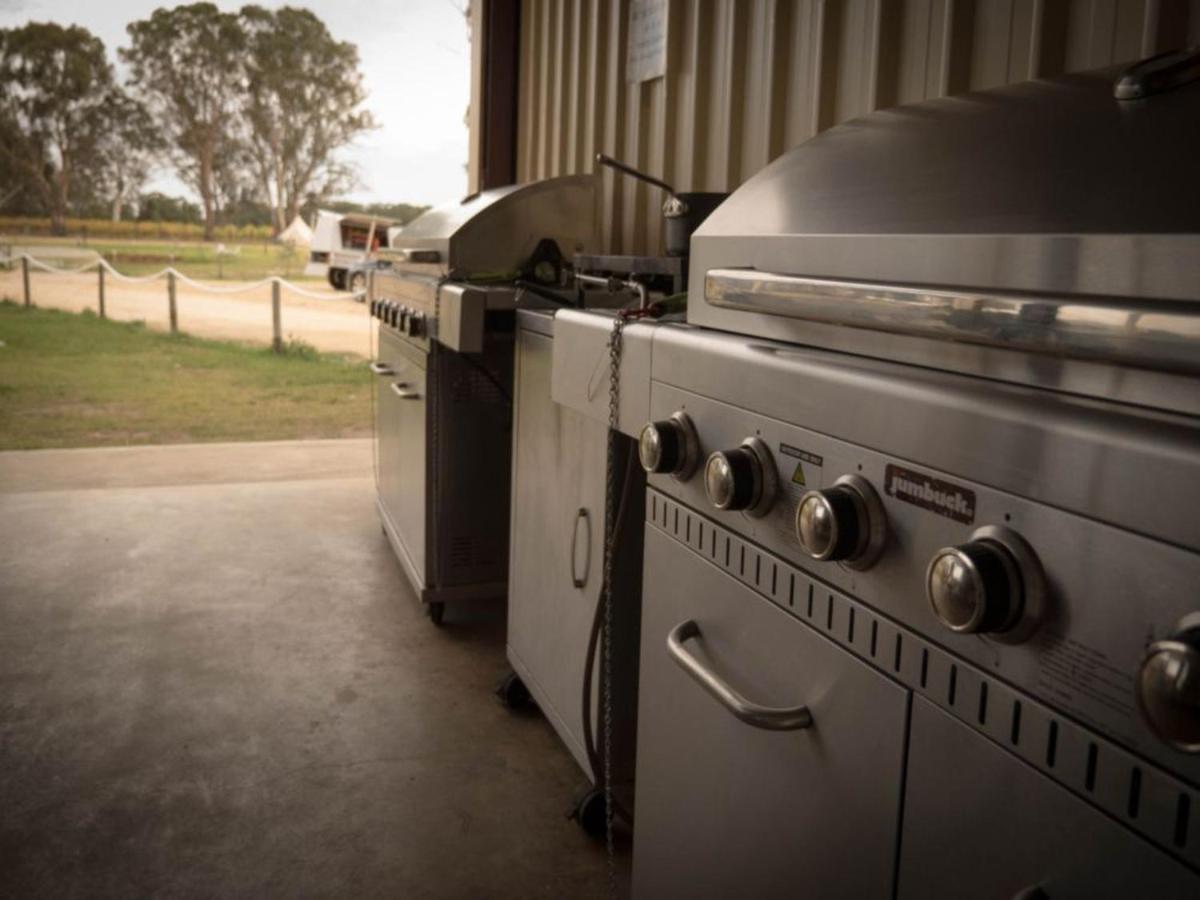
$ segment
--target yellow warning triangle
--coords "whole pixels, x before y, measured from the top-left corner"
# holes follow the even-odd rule
[[[802,463],[797,463],[796,467],[791,480],[795,484],[803,486],[806,484]]]

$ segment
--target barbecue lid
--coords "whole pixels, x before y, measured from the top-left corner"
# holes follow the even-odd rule
[[[1200,299],[1200,94],[1200,81],[1180,84],[1139,99],[1116,99],[1114,86],[1124,70],[1117,68],[1039,81],[880,111],[826,131],[779,158],[740,187],[693,235],[691,285],[701,287],[710,269],[743,267],[791,275],[928,285],[1185,300]]]
[[[507,280],[515,277],[543,239],[554,239],[564,257],[595,248],[595,183],[593,175],[575,175],[493,189],[469,196],[461,202],[431,209],[405,226],[396,236],[391,252],[380,254],[392,260],[394,268],[414,270],[464,280]]]

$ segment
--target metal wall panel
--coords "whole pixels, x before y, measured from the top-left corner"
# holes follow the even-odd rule
[[[594,154],[605,152],[664,178],[681,190],[731,190],[790,147],[835,124],[879,108],[1129,60],[1200,41],[1200,0],[668,0],[667,76],[640,83],[625,80],[628,3],[617,0],[523,0],[521,28],[517,180],[594,171]],[[610,252],[662,252],[660,192],[605,170],[599,218]]]

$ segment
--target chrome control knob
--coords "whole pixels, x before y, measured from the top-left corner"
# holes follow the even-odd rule
[[[1015,627],[1025,611],[1028,588],[1032,584],[1040,595],[1041,573],[1032,552],[1020,537],[1006,529],[988,528],[977,531],[967,543],[938,550],[927,569],[926,585],[927,595],[935,616],[950,630],[961,633],[1003,633]]]
[[[1183,619],[1170,637],[1150,644],[1144,656],[1137,676],[1136,693],[1143,718],[1158,737],[1175,748],[1190,753],[1200,752],[1200,613],[1193,613]]]
[[[416,337],[424,336],[426,330],[425,325],[425,317],[423,313],[410,311],[407,320],[407,332],[409,336]]]
[[[839,478],[830,489],[809,491],[801,497],[796,510],[795,526],[796,536],[804,552],[815,559],[825,561],[840,561],[853,568],[867,568],[877,560],[883,548],[886,536],[886,516],[878,496],[867,480],[856,474]]]
[[[743,510],[753,516],[764,516],[773,505],[777,491],[777,478],[774,462],[765,444],[757,437],[748,438],[737,448],[711,453],[705,465],[704,480],[706,495],[714,507],[720,510]]]
[[[691,477],[698,465],[699,459],[699,444],[695,429],[687,414],[679,410],[668,419],[648,423],[641,430],[638,441],[638,451],[641,464],[647,473],[668,473],[680,481],[685,481]]]

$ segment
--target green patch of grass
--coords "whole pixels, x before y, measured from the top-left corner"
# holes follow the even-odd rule
[[[322,353],[301,342],[289,343],[281,353],[238,343],[167,334],[146,329],[142,323],[103,321],[92,313],[78,314],[24,307],[3,300],[0,313],[0,449],[9,449],[365,436],[370,433],[372,381],[362,358]]]

